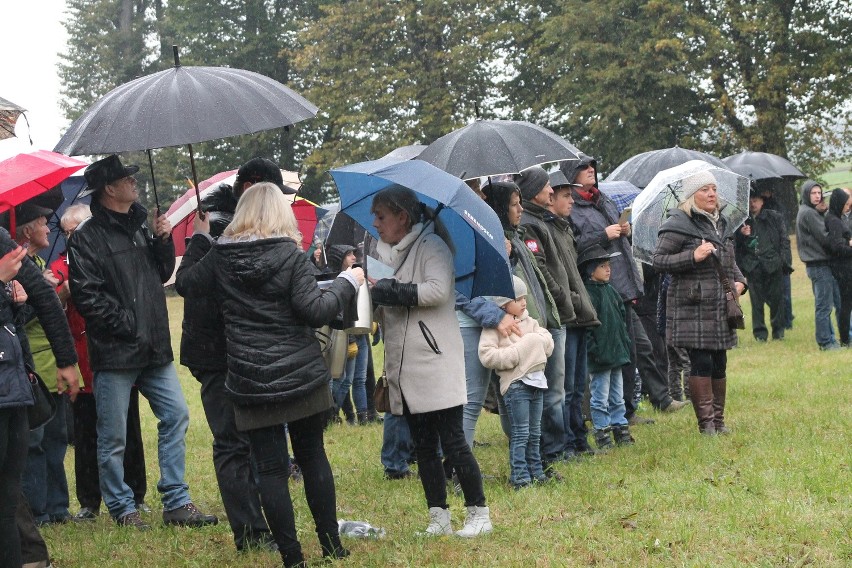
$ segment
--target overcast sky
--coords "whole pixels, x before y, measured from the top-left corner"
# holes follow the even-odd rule
[[[67,124],[59,107],[60,85],[57,66],[59,62],[58,54],[66,49],[67,34],[62,23],[66,17],[65,0],[3,0],[3,32],[0,37],[0,96],[27,109],[26,115],[29,120],[30,128],[22,117],[18,121],[16,127],[17,138],[0,141],[0,160],[20,153],[43,149],[52,150]],[[28,134],[32,138],[33,146],[29,144]]]

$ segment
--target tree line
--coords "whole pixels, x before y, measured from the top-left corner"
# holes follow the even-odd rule
[[[852,57],[852,7],[844,0],[490,0],[242,0],[67,0],[69,45],[60,65],[64,114],[73,121],[98,98],[123,82],[173,66],[172,45],[180,45],[182,65],[227,66],[259,72],[290,86],[321,108],[317,117],[289,128],[195,145],[201,179],[260,155],[271,157],[287,169],[301,170],[305,196],[323,201],[334,194],[325,172],[331,167],[379,157],[399,146],[430,141],[479,117],[529,120],[558,132],[587,153],[598,157],[605,172],[639,152],[677,145],[724,156],[746,149],[785,155],[811,176],[825,171],[829,163],[848,154],[852,89],[845,72]],[[186,190],[190,163],[183,148],[155,151],[157,183],[166,204]]]

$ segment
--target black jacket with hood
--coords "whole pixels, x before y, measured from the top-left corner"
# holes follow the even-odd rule
[[[338,277],[325,292],[318,288],[309,259],[292,239],[283,237],[246,241],[217,242],[200,261],[198,247],[209,247],[210,237],[198,234],[192,237],[177,276],[176,285],[178,292],[187,298],[210,296],[221,306],[225,325],[227,362],[226,388],[237,404],[246,405],[295,402],[320,388],[328,388],[329,374],[313,329],[328,323],[356,297],[355,287],[345,277]]]
[[[120,214],[106,209],[94,198],[91,205],[92,217],[81,222],[69,242],[68,253],[71,293],[77,308],[85,320],[91,366],[93,370],[123,370],[164,365],[173,361],[168,314],[163,286],[174,271],[175,252],[172,240],[155,238],[147,227],[147,210],[138,203],[133,203],[127,214]]]
[[[829,208],[825,217],[825,225],[828,235],[828,247],[831,254],[830,263],[832,273],[842,286],[848,286],[852,280],[852,246],[849,241],[852,237],[852,232],[847,227],[842,219],[844,207],[849,196],[841,189],[836,189],[832,192],[829,202]]]

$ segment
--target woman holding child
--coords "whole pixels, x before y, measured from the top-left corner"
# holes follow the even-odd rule
[[[712,172],[702,171],[682,180],[682,201],[662,225],[653,261],[654,269],[660,273],[671,273],[672,279],[667,294],[666,323],[667,342],[673,346],[687,348],[691,369],[689,389],[700,432],[709,435],[730,433],[724,422],[724,411],[726,403],[726,377],[727,351],[736,345],[737,335],[727,322],[726,292],[719,273],[724,274],[736,294],[741,295],[746,289],[745,279],[735,262],[734,245],[726,230],[726,220],[720,213],[720,205],[716,196],[717,184]]]

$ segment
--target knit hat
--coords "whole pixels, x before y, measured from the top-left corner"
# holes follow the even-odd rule
[[[710,171],[705,170],[696,173],[683,179],[681,182],[680,200],[684,201],[698,191],[702,187],[709,184],[717,185],[717,181]]]
[[[549,177],[546,171],[539,166],[534,166],[525,170],[516,176],[515,180],[520,189],[522,199],[527,201],[533,199],[549,182]]]
[[[527,296],[528,292],[527,286],[523,280],[514,274],[512,277],[515,298],[511,298],[500,296],[491,296],[487,297],[501,307],[514,300]]]

